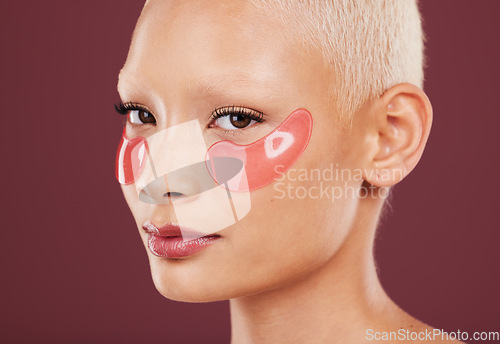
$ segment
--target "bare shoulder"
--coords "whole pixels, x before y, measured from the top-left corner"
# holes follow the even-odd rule
[[[406,313],[398,307],[394,305],[394,307],[389,307],[383,315],[379,319],[373,329],[367,329],[365,336],[366,343],[424,343],[457,344],[464,343],[460,338],[466,338],[463,332],[444,332],[443,330],[432,327]]]

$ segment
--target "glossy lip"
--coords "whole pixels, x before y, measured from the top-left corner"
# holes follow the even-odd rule
[[[148,235],[148,249],[155,256],[167,258],[180,258],[192,255],[215,242],[217,240],[221,238],[220,235],[213,234],[202,236],[204,235],[191,229],[170,223],[159,227],[149,222],[143,225],[142,227]]]

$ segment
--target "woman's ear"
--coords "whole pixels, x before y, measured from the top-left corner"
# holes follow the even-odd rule
[[[380,187],[387,187],[397,184],[412,171],[418,162],[422,154],[430,132],[432,121],[432,108],[429,100],[424,92],[419,88],[411,84],[403,83],[394,86],[384,93],[379,99],[378,105],[375,111],[376,121],[376,127],[373,133],[376,139],[371,142],[378,146],[373,150],[368,162],[369,167],[365,171],[364,179],[371,184]]]

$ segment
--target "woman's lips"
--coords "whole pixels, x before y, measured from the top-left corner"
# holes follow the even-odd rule
[[[182,258],[196,253],[208,246],[220,238],[220,236],[215,234],[202,236],[202,234],[187,228],[182,228],[177,225],[169,224],[159,227],[147,222],[142,228],[148,233],[148,247],[151,253],[158,257],[173,258]]]

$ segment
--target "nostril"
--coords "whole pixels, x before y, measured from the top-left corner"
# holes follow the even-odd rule
[[[182,198],[186,196],[182,193],[178,192],[167,192],[163,194],[163,197],[176,198]]]
[[[150,204],[168,204],[170,199],[170,198],[163,196],[167,187],[166,183],[164,178],[157,178],[151,182],[144,187],[139,193],[139,199],[143,202]]]

